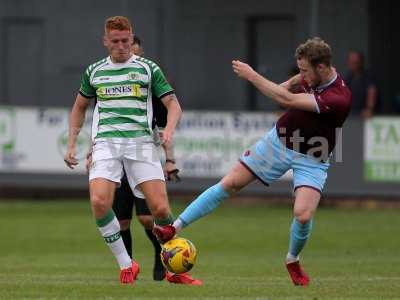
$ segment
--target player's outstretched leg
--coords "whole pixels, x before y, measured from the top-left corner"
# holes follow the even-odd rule
[[[232,194],[238,191],[251,182],[255,180],[255,176],[245,167],[241,163],[237,163],[223,179],[218,183],[205,191],[192,202],[172,225],[164,226],[155,226],[153,230],[158,239],[163,243],[173,238],[177,232],[202,217],[210,213],[215,209],[226,199]]]
[[[158,239],[163,243],[171,239],[175,236],[176,232],[200,218],[212,212],[215,208],[219,206],[222,201],[229,197],[228,191],[227,193],[224,188],[220,182],[206,190],[191,203],[184,211],[174,223],[173,225],[162,226],[155,226],[153,230]]]

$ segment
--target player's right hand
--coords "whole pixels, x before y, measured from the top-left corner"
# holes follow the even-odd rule
[[[78,166],[78,160],[76,158],[75,149],[71,148],[68,148],[67,152],[64,157],[64,161],[67,166],[71,169],[74,169],[77,164]]]
[[[179,169],[174,169],[174,170],[167,172],[166,173],[165,177],[167,181],[176,182],[174,183],[179,182],[181,181],[181,179],[179,175],[178,176],[179,170]]]
[[[161,134],[161,138],[162,144],[168,144],[172,142],[174,131],[168,128],[165,128]]]
[[[242,78],[250,81],[257,73],[254,71],[252,67],[247,64],[242,62],[238,60],[233,60],[232,62],[232,66],[233,70],[238,76]]]

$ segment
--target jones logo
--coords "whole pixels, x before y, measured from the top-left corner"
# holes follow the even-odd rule
[[[102,87],[98,89],[97,90],[97,94],[99,97],[106,96],[130,96],[139,97],[143,94],[141,94],[140,85],[136,84],[132,84],[134,85],[123,85],[106,87]]]

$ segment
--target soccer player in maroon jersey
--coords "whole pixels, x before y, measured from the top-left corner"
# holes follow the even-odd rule
[[[341,78],[331,64],[332,54],[330,46],[319,38],[313,38],[300,45],[296,50],[295,55],[300,73],[279,86],[256,72],[247,64],[237,60],[232,61],[233,70],[237,75],[253,84],[259,91],[287,109],[286,113],[279,119],[275,127],[254,145],[243,153],[238,162],[220,182],[206,190],[186,208],[173,225],[155,226],[154,231],[160,241],[167,241],[183,228],[214,210],[222,201],[257,179],[267,185],[278,179],[289,169],[293,169],[293,182],[295,194],[294,209],[294,216],[290,231],[289,248],[286,260],[286,267],[294,284],[304,286],[309,285],[309,278],[299,263],[299,255],[311,233],[313,216],[317,208],[326,179],[329,165],[329,159],[336,142],[336,131],[342,127],[351,107],[351,93]]]

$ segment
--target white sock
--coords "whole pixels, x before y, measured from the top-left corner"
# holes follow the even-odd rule
[[[288,253],[286,259],[286,264],[287,264],[299,261],[299,256],[296,256],[298,257],[291,255],[293,254]]]
[[[176,231],[177,234],[184,226],[184,224],[180,218],[178,218],[174,221],[173,226],[175,227]]]
[[[132,263],[130,256],[128,254],[120,234],[120,226],[118,221],[112,211],[113,216],[109,222],[103,226],[99,226],[99,223],[97,222],[99,230],[106,242],[110,248],[117,261],[119,265],[120,269],[123,269],[131,267]]]

